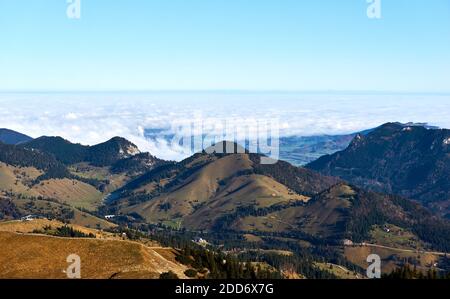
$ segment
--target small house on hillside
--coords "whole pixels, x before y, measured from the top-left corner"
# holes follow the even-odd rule
[[[354,245],[353,241],[347,239],[343,240],[343,242],[344,246],[353,246]]]
[[[37,217],[33,215],[28,215],[23,217],[22,216],[21,221],[32,221],[38,218],[39,217]]]
[[[193,240],[193,241],[199,245],[204,246],[208,245],[209,243],[208,241],[200,237],[198,237]]]

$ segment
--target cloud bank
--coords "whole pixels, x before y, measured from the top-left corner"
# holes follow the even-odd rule
[[[432,125],[450,128],[450,95],[434,95],[338,94],[276,93],[198,92],[155,92],[149,93],[6,93],[0,94],[0,127],[16,130],[34,137],[45,136],[61,136],[73,142],[92,145],[102,142],[115,136],[123,136],[138,145],[141,150],[148,151],[162,159],[179,160],[192,154],[190,149],[168,142],[169,137],[176,133],[174,128],[181,123],[202,124],[209,129],[209,134],[220,134],[221,123],[226,120],[227,124],[239,128],[243,122],[251,120],[277,120],[280,130],[280,136],[302,136],[350,133],[369,128],[391,121],[410,122],[427,122]]]

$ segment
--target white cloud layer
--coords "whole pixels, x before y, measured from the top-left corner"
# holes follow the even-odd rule
[[[165,159],[179,160],[192,154],[190,150],[167,142],[167,137],[174,133],[173,124],[204,122],[211,132],[217,132],[219,125],[225,121],[238,129],[244,121],[259,120],[278,120],[281,136],[296,135],[305,136],[321,134],[334,134],[349,133],[374,127],[389,121],[412,122],[425,122],[450,129],[450,95],[386,95],[382,94],[368,95],[353,94],[259,93],[162,93],[64,93],[56,94],[36,93],[25,93],[21,94],[7,93],[0,94],[0,127],[12,129],[36,137],[44,135],[51,136],[61,136],[71,141],[90,145],[99,143],[115,136],[122,136],[133,142],[143,150]]]

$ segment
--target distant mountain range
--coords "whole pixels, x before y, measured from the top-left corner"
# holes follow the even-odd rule
[[[219,143],[180,162],[160,160],[149,153],[141,153],[134,144],[119,136],[98,145],[86,146],[72,143],[59,137],[42,137],[13,145],[0,142],[0,219],[16,219],[29,214],[40,215],[75,225],[105,227],[115,226],[108,221],[138,230],[158,229],[206,236],[210,242],[247,254],[249,249],[287,250],[302,254],[306,251],[317,259],[326,258],[342,264],[359,265],[366,262],[354,259],[366,249],[366,243],[384,247],[384,261],[393,267],[401,265],[406,257],[415,259],[405,252],[428,251],[440,251],[432,254],[438,262],[441,252],[450,252],[450,222],[439,216],[448,214],[450,182],[450,132],[417,124],[388,123],[377,128],[352,135],[292,138],[285,142],[300,156],[303,148],[309,158],[313,151],[333,150],[349,143],[348,147],[338,152],[323,156],[304,167],[298,167],[282,160],[272,165],[260,164],[263,155],[244,150],[239,153],[218,153],[217,148],[221,146],[237,149],[239,145],[229,142]],[[294,149],[296,143],[303,144],[298,151]],[[419,260],[418,265],[425,268],[429,266]]]

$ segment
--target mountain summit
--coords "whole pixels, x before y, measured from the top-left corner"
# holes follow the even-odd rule
[[[38,150],[52,154],[60,161],[65,164],[73,164],[83,162],[88,162],[95,166],[109,166],[122,159],[128,158],[140,153],[138,147],[126,139],[119,137],[115,137],[103,143],[92,146],[86,146],[79,144],[75,144],[60,137],[50,137],[44,136],[23,144],[22,147]]]
[[[115,137],[105,142],[88,148],[88,156],[87,160],[91,162],[93,165],[100,166],[105,166],[113,164],[121,159],[128,158],[140,153],[139,149],[136,145],[125,139],[120,137]]]

